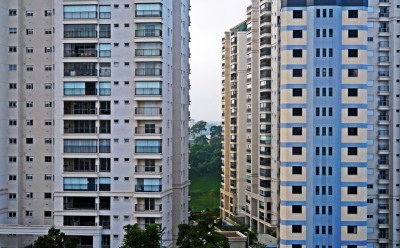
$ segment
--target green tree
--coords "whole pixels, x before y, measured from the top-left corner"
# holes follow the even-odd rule
[[[207,127],[207,122],[203,121],[199,121],[197,122],[192,126],[190,130],[192,137],[195,137],[199,135],[202,135],[202,132],[207,130],[206,125]]]
[[[126,234],[122,244],[121,248],[159,248],[162,237],[163,232],[158,224],[151,224],[147,226],[144,231],[136,224],[134,225],[129,225],[123,226]]]
[[[48,234],[44,236],[40,236],[33,244],[33,248],[76,248],[79,242],[77,238],[72,236],[66,236],[64,233],[52,226],[48,231]]]
[[[177,242],[176,244],[181,248],[200,248],[204,247],[209,248],[229,248],[229,243],[227,238],[221,234],[214,231],[214,223],[217,216],[216,214],[207,210],[199,214],[193,215],[193,213],[190,217],[190,224],[182,224],[178,226],[179,229]]]

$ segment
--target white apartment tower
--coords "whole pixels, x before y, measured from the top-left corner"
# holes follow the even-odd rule
[[[178,224],[188,222],[188,181],[189,59],[189,16],[190,0],[132,0],[120,1],[100,0],[78,1],[65,0],[61,1],[47,0],[14,1],[8,0],[0,2],[1,64],[0,94],[2,106],[0,125],[1,162],[0,177],[0,247],[24,247],[30,244],[40,235],[46,234],[50,226],[54,225],[68,235],[78,236],[81,247],[119,247],[124,237],[123,225],[136,224],[142,227],[152,223],[159,223],[165,230],[162,240],[162,246],[174,247],[178,232]]]

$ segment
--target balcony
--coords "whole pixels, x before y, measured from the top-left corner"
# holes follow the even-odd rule
[[[162,210],[162,205],[160,204],[135,204],[135,211],[138,212],[161,212]]]
[[[135,128],[135,134],[147,134],[145,135],[152,134],[158,134],[158,135],[162,134],[162,127],[157,127],[153,126],[149,127],[141,126]]]
[[[162,69],[158,68],[136,68],[135,71],[135,75],[138,76],[162,76]]]
[[[381,50],[389,50],[389,43],[390,45],[389,41],[379,41],[378,44],[378,48]]]
[[[96,63],[64,63],[64,76],[70,77],[81,76],[97,76],[97,74]]]
[[[154,116],[162,115],[162,108],[158,107],[139,107],[135,108],[135,114],[137,115]]]
[[[162,56],[162,50],[160,49],[135,49],[135,56],[139,57],[144,56]]]
[[[162,186],[160,185],[135,185],[135,192],[161,192],[162,190]]]
[[[161,37],[162,35],[162,30],[160,29],[138,29],[136,30],[135,31],[135,37]]]
[[[96,121],[82,120],[74,120],[76,121],[69,120],[65,120],[64,123],[64,133],[67,134],[96,134],[97,132]]]
[[[95,197],[64,197],[64,210],[95,210],[97,209],[95,201]]]
[[[97,114],[97,110],[95,106],[95,102],[93,101],[65,101],[64,104],[64,114],[67,115],[93,115]]]
[[[93,30],[89,30],[91,31],[64,31],[64,38],[97,38],[97,31]]]
[[[95,172],[97,171],[97,167],[95,163],[96,160],[94,159],[87,159],[83,158],[77,159],[79,158],[75,159],[64,159],[64,172],[81,172],[85,173],[90,172]]]
[[[162,11],[160,10],[136,10],[135,12],[135,16],[138,17],[162,17]]]
[[[78,50],[64,50],[64,57],[97,57],[97,50],[91,49],[82,49]]]
[[[64,226],[96,226],[95,217],[93,216],[64,216]]]
[[[378,93],[381,94],[389,94],[389,86],[385,85],[381,85],[379,86],[378,87]]]
[[[135,153],[161,153],[162,151],[162,147],[160,146],[136,146],[135,149]]]
[[[136,173],[145,174],[160,174],[162,171],[162,166],[160,165],[149,166],[143,165],[136,165],[135,167],[135,171]]]
[[[64,19],[96,19],[97,17],[97,11],[90,11],[70,12],[64,11]],[[65,6],[68,7],[70,6]],[[74,7],[76,6],[71,6]]]
[[[96,82],[64,82],[64,96],[80,96],[93,95],[97,95]]]

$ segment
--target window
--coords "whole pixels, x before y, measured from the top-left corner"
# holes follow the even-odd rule
[[[347,193],[350,194],[357,194],[358,190],[357,191],[357,186],[348,186],[347,189]]]
[[[46,90],[52,89],[52,84],[50,83],[45,83],[44,87],[45,87]]]
[[[12,64],[10,65],[9,66],[9,71],[17,71],[17,65]]]
[[[292,76],[295,77],[302,77],[302,69],[292,69]]]
[[[17,176],[15,175],[9,175],[9,181],[16,181],[17,180]]]
[[[33,162],[33,157],[31,156],[26,156],[26,162]]]
[[[357,234],[357,226],[347,226],[347,233],[350,234]]]
[[[292,91],[292,96],[295,97],[301,97],[302,95],[302,89],[300,88],[293,88]]]
[[[17,16],[17,10],[15,9],[9,9],[9,16]]]
[[[332,18],[333,18],[333,9],[329,9],[329,17]]]
[[[31,192],[26,192],[26,198],[33,198],[33,193]]]
[[[358,18],[358,10],[348,10],[348,18]]]
[[[292,111],[292,115],[295,116],[302,116],[302,108],[293,108]]]
[[[302,186],[292,186],[292,194],[302,194]]]
[[[26,53],[33,53],[33,47],[26,47]]]
[[[9,140],[9,144],[17,144],[17,139],[15,138],[10,138]]]
[[[17,28],[9,28],[9,34],[17,34]]]
[[[26,85],[26,89],[30,89],[29,90],[33,89],[33,84],[31,83],[27,83]]]
[[[300,205],[292,205],[292,213],[302,213],[302,206]]]
[[[52,213],[51,211],[44,211],[44,217],[51,217]]]
[[[16,193],[9,193],[8,195],[8,199],[16,199]]]
[[[26,144],[33,144],[33,138],[26,138]]]
[[[346,153],[350,156],[356,156],[358,152],[358,148],[356,147],[348,147],[348,153]]]
[[[52,175],[50,174],[45,174],[44,176],[44,180],[49,181],[47,180],[52,180]]]
[[[26,16],[28,17],[32,17],[33,15],[33,11],[29,10],[30,11],[26,11]]]
[[[10,83],[9,85],[9,89],[17,89],[17,84],[15,83]]]
[[[52,10],[45,10],[44,14],[46,18],[47,17],[52,16],[53,13]]]
[[[294,49],[293,51],[292,49],[292,54],[294,58],[301,58],[302,56],[303,50],[301,49]]]
[[[44,158],[44,162],[52,162],[52,157],[50,156],[45,156]]]
[[[17,52],[17,47],[15,46],[9,46],[9,53],[13,53]]]
[[[348,57],[354,57],[352,58],[357,57],[358,57],[358,49],[348,49]]]
[[[26,174],[26,180],[33,180],[33,175],[31,174]]]
[[[102,5],[100,6],[99,7],[99,18],[102,19],[111,19],[111,6],[109,5]]]
[[[349,29],[348,32],[348,38],[358,38],[358,30],[353,29]]]
[[[51,199],[52,198],[52,194],[48,192],[44,193],[44,198],[47,199]]]
[[[33,35],[33,29],[26,29],[26,35]]]
[[[358,108],[348,108],[348,116],[358,116]]]
[[[292,174],[295,175],[301,175],[302,173],[302,167],[300,166],[293,166],[292,169]]]
[[[302,19],[303,17],[303,11],[301,10],[293,10],[293,19]]]
[[[302,135],[302,127],[292,127],[292,135],[294,136],[298,135]]]
[[[32,217],[33,215],[33,211],[26,211],[26,212],[25,216],[28,217]]]
[[[348,206],[347,209],[347,213],[350,214],[357,214],[358,210],[358,207],[356,206]]]
[[[293,37],[294,38],[302,38],[303,31],[301,30],[293,30],[293,35],[292,33]]]
[[[302,233],[302,226],[300,225],[292,225],[292,233]]]
[[[302,155],[302,147],[292,147],[292,155]]]
[[[13,212],[8,212],[8,218],[16,218],[16,212],[15,212],[11,211]]]
[[[353,167],[349,167],[347,168],[348,172],[348,175],[357,175],[358,173],[358,169],[359,168],[355,167],[351,166]]]
[[[44,29],[44,34],[49,35],[47,34],[52,34],[52,29],[48,28],[46,29]]]
[[[52,66],[50,65],[45,65],[45,71],[52,71]]]
[[[33,65],[27,65],[26,67],[26,71],[33,71]]]
[[[358,134],[358,128],[356,127],[349,127],[348,130],[348,136],[357,136]]]
[[[357,97],[358,95],[358,89],[356,88],[349,88],[348,91],[348,97]]]

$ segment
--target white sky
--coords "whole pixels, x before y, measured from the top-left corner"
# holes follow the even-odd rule
[[[191,35],[191,45],[190,43],[191,55],[190,63],[191,69],[191,108],[190,106],[191,118],[196,120],[215,121],[221,121],[221,83],[222,79],[221,74],[222,53],[221,51],[222,47],[221,42],[224,32],[235,26],[246,19],[246,7],[250,5],[251,0],[191,0],[191,25],[190,29]]]

